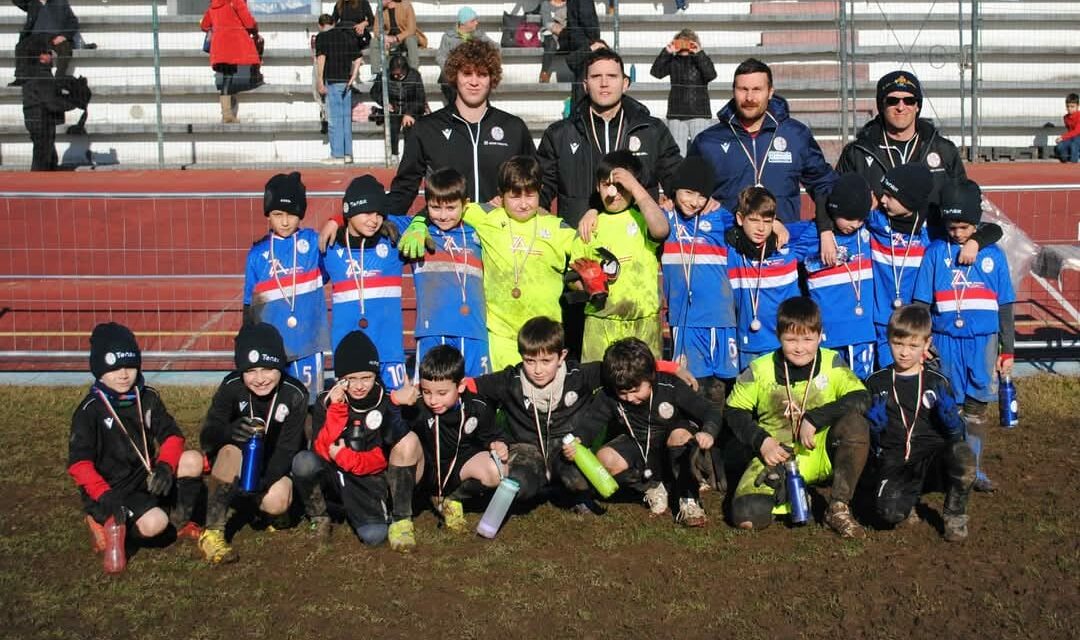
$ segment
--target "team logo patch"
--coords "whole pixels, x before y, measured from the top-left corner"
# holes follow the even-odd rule
[[[578,394],[574,391],[570,391],[565,394],[564,401],[567,407],[571,406],[575,404],[578,398]]]
[[[873,165],[874,159],[874,158],[868,155],[865,159],[866,163],[868,167]]]
[[[429,428],[433,427],[435,422],[435,418],[433,417],[427,419],[427,424]]]
[[[674,414],[674,408],[672,404],[666,401],[662,402],[658,405],[658,414],[664,419],[670,419]]]
[[[549,239],[551,238],[551,234],[550,230],[546,229],[541,229],[538,234],[540,238]]]
[[[706,232],[706,233],[711,232],[712,228],[711,222],[707,221],[700,222],[700,227],[701,231]]]
[[[104,357],[105,362],[108,366],[112,366],[116,364],[117,360],[115,353],[111,352],[107,352]]]
[[[367,414],[365,418],[365,425],[370,430],[375,430],[379,428],[383,421],[383,416],[381,412],[377,411],[372,411]]]
[[[640,139],[636,136],[630,136],[628,143],[628,147],[629,151],[634,152],[639,151],[642,145]]]
[[[815,385],[819,390],[823,390],[827,387],[828,383],[828,377],[824,374],[819,374],[815,379]]]
[[[289,416],[290,412],[288,406],[283,404],[279,404],[276,409],[274,416],[274,420],[280,423],[285,421],[285,419]]]
[[[381,258],[385,258],[388,256],[389,252],[387,245],[383,244],[379,244],[376,248],[376,254]]]
[[[297,251],[302,254],[306,254],[310,250],[310,246],[309,242],[305,239],[301,239],[297,241]]]
[[[639,232],[639,227],[636,222],[632,221],[627,224],[626,231],[627,236],[631,237],[637,235]]]
[[[992,272],[995,266],[993,259],[988,256],[983,258],[981,262],[981,268],[983,272],[988,274]]]
[[[443,134],[445,139],[448,140],[450,139],[452,133],[452,129],[444,129],[443,128],[442,133]]]
[[[938,399],[936,393],[932,390],[927,390],[923,393],[921,401],[925,409],[933,409],[937,403]]]
[[[941,160],[940,155],[936,152],[930,152],[926,157],[926,161],[927,165],[931,168],[937,168],[941,166]]]
[[[863,242],[868,242],[870,238],[870,234],[868,230],[864,227],[860,232],[860,236]]]
[[[491,129],[491,138],[496,141],[502,141],[504,138],[504,132],[502,128],[498,126],[496,126]]]
[[[776,136],[773,141],[772,145],[774,149],[781,152],[786,151],[788,146],[787,142],[785,138],[781,136]]]
[[[247,356],[249,363],[258,363],[260,355],[258,350],[253,349],[249,352]]]
[[[576,152],[580,146],[579,143],[573,142],[574,143],[570,143],[570,148],[572,155],[576,154]]]
[[[111,417],[106,417],[104,420],[105,425],[110,430],[113,424],[113,418]]]
[[[465,434],[472,434],[475,430],[478,424],[478,419],[474,416],[473,417],[469,417],[466,421],[463,429]]]
[[[239,404],[239,408],[241,412],[246,411],[246,410],[248,406],[248,401],[241,401]]]
[[[349,206],[348,202],[343,202],[343,213],[347,215],[349,210]]]
[[[722,151],[726,154],[728,151],[730,146],[730,142],[724,142],[720,145],[722,149]]]

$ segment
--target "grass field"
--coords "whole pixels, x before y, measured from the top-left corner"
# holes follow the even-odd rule
[[[1021,427],[1012,431],[993,429],[986,466],[1000,488],[996,494],[972,497],[970,539],[954,546],[939,539],[941,494],[927,496],[924,524],[907,530],[871,531],[864,541],[841,541],[818,524],[794,530],[779,525],[757,533],[738,532],[722,522],[718,495],[705,497],[712,520],[706,530],[679,530],[668,520],[650,520],[640,504],[614,504],[603,517],[584,520],[547,506],[510,521],[495,541],[445,533],[428,512],[417,517],[419,548],[409,556],[364,547],[345,527],[339,527],[329,548],[313,548],[303,528],[276,532],[242,530],[233,541],[242,558],[238,564],[213,569],[201,562],[191,544],[138,549],[122,577],[103,576],[99,557],[91,554],[74,485],[65,472],[70,414],[86,389],[0,386],[0,638],[364,638],[368,637],[779,638],[1080,638],[1080,527],[1077,523],[1076,453],[1080,448],[1080,379],[1044,376],[1020,381]],[[211,389],[165,388],[162,396],[193,442]]]

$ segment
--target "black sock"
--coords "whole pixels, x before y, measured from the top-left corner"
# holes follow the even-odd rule
[[[411,466],[404,467],[392,465],[387,468],[387,480],[389,485],[392,504],[392,513],[393,521],[405,520],[412,518],[412,501],[415,484],[415,468]]]
[[[231,482],[225,483],[211,476],[208,482],[208,494],[206,512],[206,529],[223,531],[226,525],[229,507],[237,491],[238,483],[238,478],[234,478]]]
[[[201,478],[185,478],[177,478],[176,487],[176,501],[170,517],[171,524],[175,527],[181,527],[190,520],[203,485]]]
[[[487,490],[480,480],[473,478],[469,478],[461,482],[457,488],[447,496],[448,499],[460,501],[465,501],[482,495]]]
[[[676,498],[680,499],[689,498],[697,500],[699,487],[694,477],[691,468],[691,454],[698,448],[689,443],[676,447],[668,447],[667,451],[674,481],[674,493]]]

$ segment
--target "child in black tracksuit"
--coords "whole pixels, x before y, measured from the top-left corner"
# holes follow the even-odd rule
[[[242,327],[235,340],[235,363],[237,368],[226,376],[216,391],[204,421],[200,438],[203,450],[213,463],[208,485],[206,528],[198,543],[206,560],[213,564],[235,561],[239,557],[224,537],[230,504],[240,493],[239,477],[242,463],[242,449],[257,431],[264,433],[261,475],[256,488],[250,495],[262,513],[272,517],[284,515],[291,506],[294,482],[310,518],[325,518],[325,504],[318,489],[317,476],[290,475],[296,455],[304,444],[304,427],[308,406],[307,389],[303,383],[284,372],[288,364],[282,338],[274,327],[264,322]]]
[[[939,459],[943,464],[946,478],[946,489],[943,513],[945,540],[954,542],[964,540],[968,536],[966,507],[975,477],[975,456],[965,437],[965,424],[946,378],[936,370],[925,367],[923,361],[930,344],[931,316],[926,308],[910,304],[893,312],[887,327],[887,336],[894,363],[871,375],[865,382],[872,395],[872,402],[866,416],[870,424],[872,451],[871,477],[877,515],[889,525],[919,521],[914,509],[919,501],[928,473]]]
[[[502,462],[508,455],[508,449],[495,422],[495,412],[491,405],[465,389],[465,359],[457,349],[448,345],[439,345],[428,351],[419,365],[421,404],[413,412],[412,431],[420,436],[426,462],[425,475],[437,508],[442,515],[444,527],[456,533],[467,530],[463,502],[496,487],[501,480]],[[501,459],[497,465],[493,456]]]
[[[599,449],[596,456],[621,486],[628,486],[644,493],[645,501],[654,515],[661,515],[668,510],[668,495],[663,481],[666,462],[678,498],[679,510],[675,521],[690,527],[705,526],[707,517],[698,500],[699,484],[691,472],[691,457],[696,450],[709,451],[721,429],[722,413],[716,406],[694,391],[683,381],[668,373],[657,373],[655,360],[648,345],[637,338],[624,338],[607,347],[603,361],[604,380],[607,393],[600,394],[587,411],[573,421],[573,428],[587,431],[614,425],[618,435]],[[564,454],[572,459],[573,446],[565,445]]]
[[[415,449],[415,460],[419,462],[420,442],[402,419],[398,404],[380,380],[381,364],[376,346],[364,332],[357,330],[346,334],[334,351],[334,365],[337,381],[333,388],[319,396],[313,417],[314,451],[329,467],[333,476],[332,482],[339,490],[349,524],[366,545],[379,545],[389,537],[392,549],[406,552],[416,545],[412,521],[412,496],[419,469],[416,464],[394,464],[395,451]],[[388,510],[386,502],[388,491],[392,502],[392,512]]]
[[[90,368],[96,380],[73,414],[69,446],[68,472],[79,487],[95,551],[103,551],[105,547],[103,524],[110,518],[133,525],[133,531],[145,539],[157,536],[171,523],[181,538],[197,538],[201,530],[189,521],[200,489],[203,457],[196,451],[185,451],[185,438],[155,388],[145,385],[141,372],[141,352],[134,335],[127,327],[113,322],[95,326],[90,339]],[[172,512],[168,516],[160,505],[172,505]]]

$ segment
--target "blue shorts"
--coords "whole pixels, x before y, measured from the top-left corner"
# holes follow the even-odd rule
[[[470,377],[477,377],[491,372],[491,366],[487,339],[478,339],[448,336],[426,336],[417,338],[416,342],[417,356],[417,364],[421,361],[426,353],[432,348],[439,345],[449,345],[455,347],[465,358],[465,376]]]
[[[997,398],[997,380],[994,373],[998,354],[998,334],[993,334],[959,338],[934,332],[933,341],[941,361],[942,372],[949,381],[956,401],[961,404],[967,397],[982,402],[991,402]]]
[[[874,370],[876,343],[862,343],[853,345],[828,347],[837,351],[845,362],[853,371],[860,380],[866,380]]]
[[[324,366],[322,353],[315,353],[290,362],[287,370],[288,374],[302,382],[307,389],[309,394],[308,402],[309,406],[314,404],[319,393],[323,392],[324,382]]]
[[[881,369],[890,365],[894,362],[889,345],[887,335],[887,325],[874,324],[877,349],[876,347],[877,364],[877,368]]]
[[[696,379],[711,376],[718,378],[733,378],[739,375],[739,355],[736,331],[735,327],[716,328],[704,327],[677,327],[671,326],[673,348],[672,359],[677,360],[681,355],[685,355],[687,360],[687,368]]]
[[[740,371],[747,368],[753,360],[768,353],[772,353],[774,350],[759,352],[752,352],[740,350],[738,354],[739,362],[739,369]]]
[[[381,362],[381,379],[383,384],[386,389],[392,391],[398,389],[404,385],[407,374],[404,362]]]

